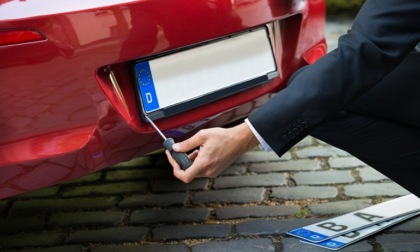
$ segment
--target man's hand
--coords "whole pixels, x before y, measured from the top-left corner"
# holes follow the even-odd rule
[[[177,164],[168,151],[165,151],[169,161],[173,167],[174,176],[186,183],[191,182],[194,178],[203,177],[210,177],[212,178],[217,176],[240,156],[247,151],[257,146],[259,143],[246,123],[243,123],[235,127],[226,129],[222,128],[214,128],[202,130],[190,138],[182,142],[177,143],[172,146],[173,150],[179,152],[187,152],[196,149],[188,156],[193,162],[191,166],[185,171]]]

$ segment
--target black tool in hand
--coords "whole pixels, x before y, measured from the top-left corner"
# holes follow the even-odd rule
[[[166,138],[165,136],[160,130],[146,114],[145,117],[155,129],[162,137],[164,140],[163,147],[168,150],[170,151],[171,155],[181,167],[184,171],[185,170],[191,166],[191,161],[188,157],[186,153],[178,152],[173,151],[172,147],[174,143],[174,139],[170,138]]]

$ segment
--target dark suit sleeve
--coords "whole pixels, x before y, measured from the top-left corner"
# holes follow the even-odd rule
[[[281,155],[303,138],[315,127],[332,114],[338,111],[377,84],[384,76],[395,68],[413,49],[420,40],[420,0],[367,0],[359,12],[349,33],[340,37],[337,48],[292,77],[287,88],[278,93],[266,104],[252,114],[248,119],[257,131],[279,156]]]

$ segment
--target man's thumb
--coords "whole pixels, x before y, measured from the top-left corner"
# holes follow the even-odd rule
[[[182,148],[180,143],[175,143],[174,145],[173,143],[172,149],[177,152],[182,152],[181,148],[182,150]]]

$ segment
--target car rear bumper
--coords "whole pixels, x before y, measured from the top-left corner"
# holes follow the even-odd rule
[[[133,84],[131,68],[136,60],[153,56],[163,55],[259,27],[268,27],[279,75],[266,83],[245,91],[158,121],[158,126],[170,137],[182,140],[202,128],[225,125],[244,118],[267,101],[273,94],[284,88],[290,75],[300,67],[314,61],[326,52],[324,35],[325,15],[325,2],[316,0],[301,1],[249,0],[195,1],[183,0],[179,1],[130,1],[104,6],[91,6],[87,9],[82,6],[71,11],[63,9],[37,14],[35,10],[26,15],[16,12],[0,23],[0,30],[28,27],[44,34],[47,40],[8,46],[0,46],[0,53],[3,59],[0,63],[2,94],[0,105],[0,166],[0,199],[82,176],[102,168],[146,154],[161,147],[162,141],[150,125],[144,122],[141,118]]]

